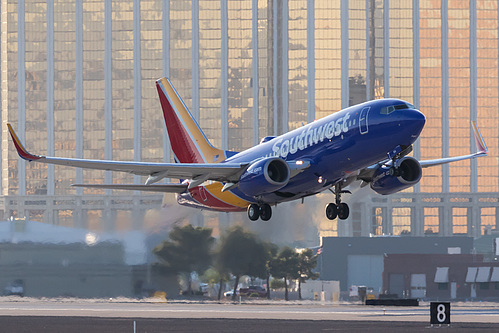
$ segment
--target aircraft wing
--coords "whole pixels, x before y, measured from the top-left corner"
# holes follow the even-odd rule
[[[429,160],[419,161],[422,168],[426,168],[459,161],[463,160],[472,159],[478,157],[487,155],[488,150],[481,134],[474,121],[472,121],[472,126],[475,143],[477,148],[477,152],[471,154],[460,156],[444,158]],[[348,184],[355,180],[362,180],[365,182],[360,186],[364,186],[371,181],[373,175],[380,165],[391,161],[388,159],[379,163],[360,170],[357,175],[352,175],[346,178],[345,182]]]
[[[420,161],[420,165],[424,168],[445,164],[458,161],[475,158],[481,156],[487,155],[488,150],[481,134],[477,127],[475,122],[472,120],[472,126],[475,143],[478,151],[475,153],[467,155],[454,157],[445,158],[430,160]]]
[[[147,185],[166,177],[182,179],[191,179],[198,185],[206,180],[210,180],[226,182],[237,182],[240,175],[247,169],[248,163],[223,163],[211,164],[189,163],[167,163],[129,162],[102,160],[83,159],[50,157],[39,155],[33,155],[26,150],[15,133],[10,124],[7,124],[12,138],[18,153],[25,160],[48,164],[58,165],[100,170],[125,172],[137,175],[146,176],[150,176],[151,181],[148,180]]]

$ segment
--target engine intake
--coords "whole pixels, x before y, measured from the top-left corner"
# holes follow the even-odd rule
[[[376,192],[383,195],[386,195],[398,192],[415,185],[420,181],[422,174],[422,169],[420,163],[415,158],[406,156],[389,164],[380,166],[375,172],[372,178],[371,184],[371,188]]]
[[[263,159],[251,164],[248,168],[240,177],[238,184],[240,190],[247,195],[252,196],[256,196],[273,192],[287,185],[290,177],[290,170],[288,164],[282,159],[275,157],[270,157],[272,158]]]

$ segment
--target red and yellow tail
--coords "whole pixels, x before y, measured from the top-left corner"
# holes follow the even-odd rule
[[[168,78],[165,77],[156,81],[157,88],[172,149],[177,161],[181,163],[217,163],[225,160],[226,156],[225,152],[212,146],[187,108]]]

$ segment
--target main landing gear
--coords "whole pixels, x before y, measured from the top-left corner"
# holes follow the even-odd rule
[[[260,217],[263,221],[267,221],[271,218],[272,214],[272,210],[269,204],[264,203],[264,204],[259,205],[257,204],[253,204],[249,205],[247,210],[248,216],[251,221],[255,221],[259,219]]]
[[[341,203],[341,193],[351,193],[348,191],[341,191],[341,184],[336,184],[334,192],[332,191],[335,195],[335,203],[331,203],[327,204],[325,210],[326,216],[329,220],[333,220],[337,217],[342,220],[348,219],[349,215],[349,206],[345,203]]]

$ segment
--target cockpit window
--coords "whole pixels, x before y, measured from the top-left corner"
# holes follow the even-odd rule
[[[393,106],[388,106],[381,108],[380,114],[384,114],[387,115],[393,112],[394,110],[395,112],[395,107]]]
[[[400,105],[396,105],[393,107],[397,110],[403,109],[407,109],[409,107],[405,104],[398,104]]]
[[[381,108],[380,113],[381,114],[387,115],[395,111],[396,110],[409,109],[413,109],[414,107],[414,106],[410,104],[409,104],[404,103],[400,104],[388,106]]]

